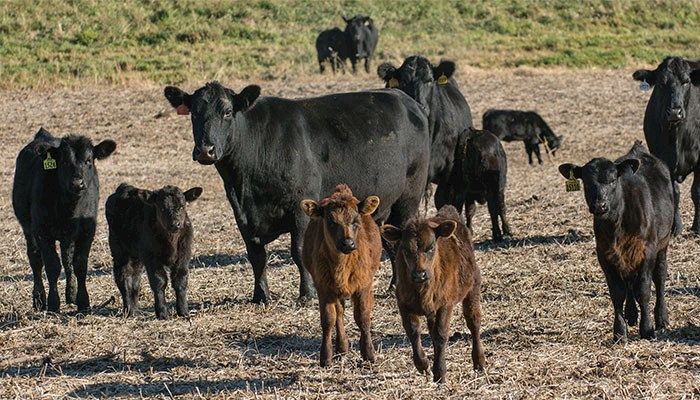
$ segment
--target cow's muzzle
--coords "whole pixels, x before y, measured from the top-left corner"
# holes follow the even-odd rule
[[[203,145],[200,147],[195,147],[193,151],[193,160],[198,162],[204,165],[209,165],[213,164],[218,161],[214,146],[208,145]]]
[[[679,122],[685,119],[685,112],[683,108],[670,108],[666,110],[666,117],[668,122],[675,123]]]

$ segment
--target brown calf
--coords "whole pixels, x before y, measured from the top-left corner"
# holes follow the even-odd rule
[[[457,210],[452,205],[445,205],[439,211],[436,216],[428,219],[413,219],[402,230],[391,225],[382,225],[382,235],[387,241],[397,243],[398,250],[396,255],[398,276],[396,291],[397,300],[404,328],[413,348],[413,361],[419,372],[426,372],[428,368],[428,360],[421,345],[420,334],[421,325],[419,316],[426,315],[434,348],[433,377],[434,381],[444,381],[446,369],[445,360],[445,351],[452,312],[454,305],[461,301],[463,305],[463,312],[472,337],[472,357],[474,369],[483,370],[485,363],[484,354],[480,336],[481,309],[480,304],[480,272],[476,264],[469,230],[460,220]]]
[[[356,199],[347,185],[338,185],[333,194],[317,203],[312,200],[303,200],[300,205],[304,212],[312,218],[306,230],[302,252],[302,263],[312,276],[318,295],[323,336],[320,359],[321,366],[326,366],[330,363],[332,355],[331,344],[332,328],[336,328],[336,354],[347,353],[349,345],[344,325],[345,299],[352,297],[355,320],[361,332],[360,348],[363,359],[374,362],[374,354],[370,331],[370,319],[373,302],[373,285],[374,275],[379,267],[382,247],[379,228],[371,216],[379,204],[379,198],[371,195],[361,202]]]

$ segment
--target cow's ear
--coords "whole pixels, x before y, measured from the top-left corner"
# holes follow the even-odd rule
[[[693,85],[700,85],[700,69],[694,69],[690,74],[690,78]]]
[[[370,215],[374,213],[380,204],[380,200],[378,196],[371,195],[373,196],[369,196],[358,205],[358,208],[362,214]]]
[[[343,14],[342,19],[347,23],[349,23],[352,19],[353,18],[348,18],[344,15]]]
[[[192,202],[199,198],[204,190],[200,187],[193,187],[183,193],[186,201],[188,202]]]
[[[645,81],[650,85],[654,85],[656,81],[656,71],[654,71],[643,69],[642,69],[635,71],[633,74],[633,79],[639,81]]]
[[[151,205],[155,205],[157,194],[157,192],[146,190],[140,190],[139,197],[144,203]]]
[[[436,237],[448,237],[452,235],[455,231],[457,227],[457,222],[452,220],[446,220],[438,224],[433,223],[429,225],[433,230]]]
[[[570,179],[571,175],[572,171],[573,173],[573,177],[577,179],[581,179],[582,175],[581,174],[581,167],[575,165],[570,163],[564,163],[566,164],[561,164],[558,168],[559,171],[562,176],[567,179]]]
[[[400,240],[402,236],[402,230],[390,224],[385,224],[380,227],[381,235],[387,242],[394,243]]]
[[[626,159],[616,165],[619,176],[623,175],[623,173],[629,169],[631,170],[632,174],[636,173],[640,166],[640,160],[636,158],[629,158],[631,159]]]
[[[437,79],[444,75],[447,79],[451,78],[454,73],[456,69],[456,65],[454,62],[446,60],[442,60],[438,66],[433,68],[433,76]]]
[[[42,141],[41,141],[34,145],[34,147],[35,151],[40,155],[44,155],[50,150],[58,148],[59,147],[50,142]]]
[[[234,95],[234,106],[237,111],[245,111],[249,109],[254,103],[260,95],[261,91],[260,87],[256,85],[249,85],[242,90],[240,94]]]
[[[322,208],[314,201],[309,199],[305,199],[300,202],[300,207],[306,215],[313,218],[322,216]]]
[[[112,154],[115,151],[117,144],[112,140],[107,139],[102,141],[93,148],[93,155],[95,159],[101,160],[106,158]]]
[[[172,86],[166,86],[164,90],[164,94],[166,98],[170,103],[172,107],[174,107],[179,115],[188,115],[190,112],[191,99],[191,95],[176,87]]]
[[[395,66],[390,63],[386,62],[378,66],[377,71],[378,77],[388,83],[392,78],[396,78],[394,77],[396,70]]]

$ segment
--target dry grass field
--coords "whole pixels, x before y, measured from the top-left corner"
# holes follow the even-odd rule
[[[366,366],[355,349],[359,336],[350,312],[346,313],[353,351],[327,370],[318,366],[320,331],[318,305],[297,305],[298,274],[288,251],[288,235],[269,245],[269,281],[274,300],[268,306],[251,305],[253,274],[215,167],[198,165],[191,160],[192,139],[189,120],[171,113],[159,86],[130,89],[85,88],[72,90],[2,92],[3,115],[0,119],[0,143],[5,152],[0,168],[0,398],[180,398],[517,398],[700,398],[700,242],[686,233],[672,242],[669,252],[668,302],[671,327],[654,341],[640,340],[635,326],[628,344],[612,344],[612,308],[602,273],[595,257],[592,221],[581,193],[567,193],[555,166],[565,161],[582,163],[595,156],[616,157],[627,151],[635,139],[641,139],[643,111],[649,93],[640,93],[628,70],[484,70],[461,68],[456,76],[471,105],[477,128],[485,108],[500,107],[537,110],[566,141],[557,158],[530,168],[521,143],[505,144],[510,163],[506,199],[515,238],[502,244],[491,243],[486,208],[479,206],[476,221],[476,257],[483,274],[483,337],[488,365],[485,374],[472,372],[469,341],[457,338],[448,344],[448,384],[437,385],[414,369],[393,296],[386,293],[391,268],[386,260],[376,278],[373,332],[378,362]],[[111,138],[119,143],[116,153],[98,164],[102,188],[98,230],[91,253],[88,286],[94,310],[85,316],[64,305],[60,314],[34,312],[31,307],[32,280],[23,238],[9,201],[16,153],[42,125],[55,134],[79,132],[96,139]],[[121,302],[112,278],[103,201],[122,180],[148,189],[170,184],[205,187],[203,196],[188,208],[195,228],[195,256],[191,265],[189,293],[191,320],[158,321],[154,318],[151,293],[143,276],[142,313],[129,321],[120,317]],[[260,82],[264,95],[299,97],[381,86],[378,78],[362,74]],[[683,185],[682,208],[686,231],[693,217],[688,183]],[[453,318],[452,331],[467,331],[459,307]],[[238,90],[249,82],[224,82]],[[97,308],[115,295],[117,302]],[[202,81],[184,86],[192,90]]]

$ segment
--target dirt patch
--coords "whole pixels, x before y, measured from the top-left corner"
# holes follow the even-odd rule
[[[635,139],[642,139],[642,118],[648,94],[639,92],[630,71],[545,71],[529,69],[487,71],[463,68],[456,76],[472,108],[477,127],[486,108],[536,109],[557,133],[567,137],[557,159],[530,168],[522,143],[504,144],[510,161],[506,201],[515,238],[500,245],[491,243],[487,210],[479,206],[475,220],[477,261],[483,272],[483,335],[488,367],[484,375],[472,372],[467,339],[451,341],[447,355],[449,384],[437,386],[415,371],[393,297],[385,294],[391,269],[385,261],[377,276],[373,329],[378,363],[364,366],[357,350],[358,332],[349,312],[345,314],[353,351],[329,370],[318,367],[320,328],[317,305],[297,306],[298,275],[288,251],[288,235],[271,244],[269,281],[274,300],[268,307],[251,305],[253,274],[216,170],[191,162],[192,141],[189,120],[171,113],[160,88],[58,90],[50,92],[2,92],[4,115],[0,120],[0,141],[7,154],[0,162],[4,183],[0,192],[0,397],[210,397],[401,398],[468,397],[492,398],[615,397],[674,398],[700,395],[700,247],[696,238],[685,235],[673,241],[669,253],[668,303],[671,328],[656,341],[639,340],[638,329],[633,327],[628,345],[612,345],[612,308],[603,276],[595,257],[592,224],[581,193],[568,193],[556,168],[558,162],[582,163],[595,156],[617,157],[628,150]],[[56,134],[85,133],[96,139],[111,138],[119,143],[115,155],[98,163],[102,188],[98,230],[91,254],[88,286],[93,306],[119,294],[112,278],[103,202],[122,180],[148,189],[169,184],[204,187],[204,195],[189,208],[195,229],[195,257],[192,264],[189,295],[192,320],[155,321],[145,275],[141,317],[125,321],[119,317],[120,300],[84,317],[64,305],[62,315],[47,315],[31,311],[31,275],[25,253],[25,245],[9,200],[16,153],[42,125]],[[379,79],[364,74],[259,83],[265,95],[295,97],[379,87]],[[687,183],[683,187],[682,210],[686,225],[693,219]],[[453,317],[453,331],[467,331],[460,311]],[[226,82],[238,92],[247,82]]]

